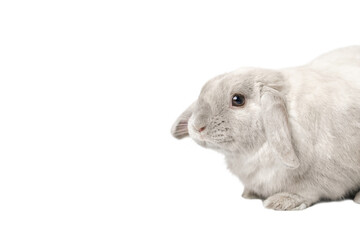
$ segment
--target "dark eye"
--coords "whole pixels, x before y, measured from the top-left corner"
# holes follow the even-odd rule
[[[232,98],[232,106],[237,107],[243,106],[245,103],[245,97],[243,95],[239,94],[234,94]]]

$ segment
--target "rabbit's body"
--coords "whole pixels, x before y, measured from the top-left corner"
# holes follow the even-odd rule
[[[325,54],[304,66],[273,71],[260,69],[241,69],[214,79],[205,86],[196,104],[188,115],[190,136],[202,145],[219,150],[225,154],[229,169],[243,182],[245,189],[243,197],[256,197],[265,199],[264,206],[275,209],[302,209],[322,199],[337,200],[353,194],[360,190],[360,47],[348,47]],[[226,110],[226,104],[216,104],[212,107],[209,96],[216,98],[224,92],[232,93],[236,85],[236,90],[246,96],[247,104],[240,108]],[[203,133],[195,130],[197,125],[206,125],[210,129]],[[225,136],[226,141],[218,141],[213,132]],[[214,115],[203,117],[206,111]],[[238,135],[243,139],[237,140]],[[184,117],[179,118],[184,122]],[[176,126],[182,121],[177,121]],[[235,120],[240,121],[238,125]]]
[[[291,88],[286,95],[290,127],[294,144],[297,150],[297,154],[302,164],[307,166],[308,170],[300,183],[309,182],[305,187],[307,190],[312,188],[320,198],[339,199],[354,191],[360,190],[360,47],[356,48],[342,49],[321,57],[313,63],[307,66],[283,71],[285,78],[291,81],[290,86],[296,86]],[[357,50],[357,54],[349,55],[348,51],[343,50]]]

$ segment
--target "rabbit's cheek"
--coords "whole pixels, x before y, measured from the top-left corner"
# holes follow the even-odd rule
[[[234,141],[234,140],[230,132],[230,128],[227,123],[226,121],[222,120],[218,121],[216,121],[209,125],[208,134],[210,141],[211,141],[218,144],[222,144],[222,143]]]

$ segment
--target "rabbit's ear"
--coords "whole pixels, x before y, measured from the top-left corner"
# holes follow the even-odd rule
[[[292,145],[290,129],[289,128],[288,116],[286,107],[285,102],[280,92],[273,88],[265,86],[263,86],[261,90],[261,98],[262,114],[263,122],[265,129],[267,139],[269,144],[278,154],[283,164],[290,168],[297,168],[300,164],[299,160],[295,153]]]
[[[181,139],[188,136],[189,135],[188,130],[188,122],[193,112],[193,111],[195,104],[196,103],[193,103],[179,116],[173,125],[171,129],[171,133],[175,138],[180,139]]]

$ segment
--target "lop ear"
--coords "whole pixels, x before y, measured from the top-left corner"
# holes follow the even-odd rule
[[[194,106],[195,106],[195,102],[189,106],[177,119],[173,125],[171,129],[171,133],[175,138],[180,139],[189,136],[188,129],[188,122],[193,112]]]
[[[299,160],[294,151],[291,139],[291,135],[289,126],[288,115],[285,102],[281,93],[277,90],[271,87],[263,86],[261,90],[261,96],[262,116],[264,124],[266,136],[269,144],[278,154],[283,164],[290,168],[297,168],[300,164]]]

